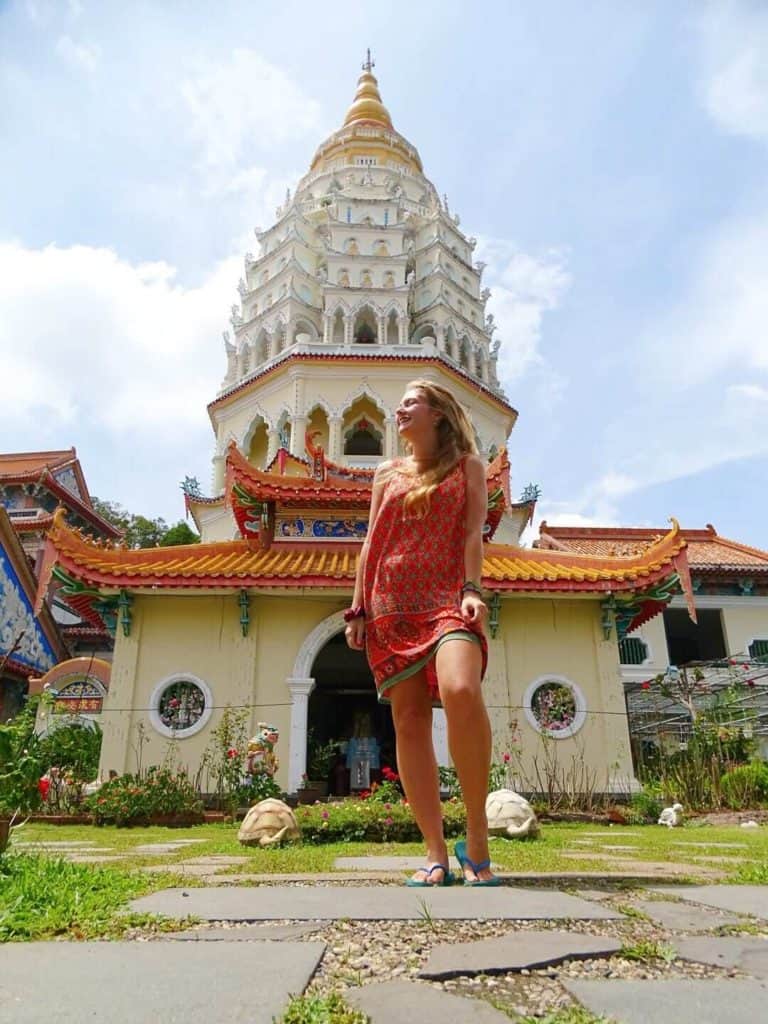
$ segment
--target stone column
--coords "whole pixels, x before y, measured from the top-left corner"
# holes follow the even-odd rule
[[[445,334],[445,329],[443,325],[437,325],[435,333],[438,351],[441,353],[445,353],[446,349]]]
[[[307,423],[307,417],[304,415],[294,415],[291,421],[291,439],[290,450],[292,455],[303,458],[305,453],[305,446]]]
[[[332,461],[336,461],[341,457],[342,425],[342,419],[338,416],[331,416],[329,419],[329,457]]]
[[[354,326],[352,315],[344,315],[344,344],[348,346],[352,343],[353,326]]]
[[[398,320],[398,345],[406,345],[408,342],[408,317],[402,315]]]
[[[272,428],[268,430],[268,446],[267,451],[266,464],[269,465],[275,457],[277,453],[279,445],[279,434],[276,428]]]
[[[330,344],[332,341],[333,323],[333,319],[329,314],[325,314],[323,320],[323,344]]]
[[[481,367],[480,368],[480,375],[483,382],[487,384],[489,381],[489,356],[486,348],[484,346],[480,358]]]
[[[289,753],[288,780],[288,793],[294,793],[299,789],[303,775],[306,771],[306,762],[308,731],[308,703],[309,697],[315,686],[315,678],[288,678],[286,682],[291,695]]]
[[[212,476],[212,495],[216,496],[223,493],[225,478],[225,456],[221,454],[215,454],[212,460],[213,469]]]
[[[384,457],[390,459],[397,456],[397,436],[395,420],[393,416],[388,416],[385,421]]]
[[[380,314],[377,318],[378,329],[377,338],[377,343],[380,345],[387,345],[387,317]]]

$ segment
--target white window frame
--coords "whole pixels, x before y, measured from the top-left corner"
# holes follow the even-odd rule
[[[166,677],[156,684],[150,697],[149,708],[149,716],[152,727],[162,736],[173,739],[187,739],[201,731],[209,723],[213,710],[213,694],[206,682],[193,674],[188,672],[179,672]],[[205,701],[205,707],[199,719],[191,726],[183,730],[171,729],[164,724],[160,716],[159,709],[160,700],[166,689],[173,684],[183,682],[191,683],[196,686],[202,691]]]
[[[584,694],[580,687],[572,680],[564,676],[552,673],[539,676],[528,685],[523,696],[523,710],[528,722],[536,732],[551,739],[560,740],[571,738],[579,732],[586,722],[587,712],[587,706]],[[548,683],[554,683],[566,686],[572,691],[575,705],[575,714],[573,722],[567,729],[556,731],[549,730],[541,726],[532,710],[532,700],[535,693],[539,688]]]

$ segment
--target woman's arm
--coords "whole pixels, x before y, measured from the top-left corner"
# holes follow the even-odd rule
[[[470,581],[481,587],[483,556],[482,530],[487,517],[488,494],[484,462],[478,456],[468,455],[465,463],[466,485],[465,544],[464,557],[464,581]],[[466,622],[475,622],[483,619],[487,610],[480,594],[469,591],[462,594],[462,614]]]
[[[366,564],[369,547],[369,538],[380,507],[384,489],[384,483],[381,478],[385,471],[391,467],[391,461],[380,463],[374,476],[367,534],[358,557],[355,583],[351,608],[358,608],[363,606],[363,588]],[[362,649],[364,645],[364,633],[365,619],[361,617],[355,619],[348,623],[345,632],[348,645],[354,649]]]

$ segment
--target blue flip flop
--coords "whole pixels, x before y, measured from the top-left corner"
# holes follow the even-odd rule
[[[480,871],[490,868],[490,858],[479,863],[475,863],[466,853],[466,842],[460,841],[455,844],[454,853],[463,871],[464,867],[469,867],[477,877]],[[469,880],[464,876],[464,885],[472,887],[496,887],[502,884],[500,879],[495,875],[489,879],[480,879],[479,877],[474,880]]]
[[[421,880],[410,878],[404,883],[409,887],[423,887],[428,888],[445,887],[453,885],[455,880],[454,876],[447,866],[439,863],[429,867],[425,866],[419,869],[425,873],[428,879],[434,871],[441,870],[445,873],[442,881],[433,883],[429,882],[425,879]]]

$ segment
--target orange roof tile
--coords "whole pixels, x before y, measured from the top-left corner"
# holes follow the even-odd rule
[[[360,542],[327,543],[275,542],[269,551],[251,547],[243,540],[146,549],[129,549],[96,543],[65,524],[63,510],[57,510],[48,539],[41,578],[47,574],[46,587],[54,564],[60,565],[67,573],[90,585],[112,588],[154,586],[195,588],[300,585],[350,586],[355,578]],[[634,558],[608,558],[490,544],[484,549],[483,580],[492,589],[531,591],[542,590],[599,592],[644,589],[657,580],[685,571],[685,542],[676,526],[662,540]]]
[[[603,557],[641,555],[664,531],[650,528],[554,527],[542,522],[540,529],[541,550],[547,547]],[[691,570],[702,572],[768,572],[768,552],[719,536],[713,526],[709,525],[704,529],[682,529],[681,534],[687,543],[687,557]],[[549,538],[555,541],[554,545],[547,544]]]
[[[13,453],[0,454],[0,477],[34,474],[46,469],[59,469],[68,463],[75,461],[77,457],[74,447],[66,450]]]

